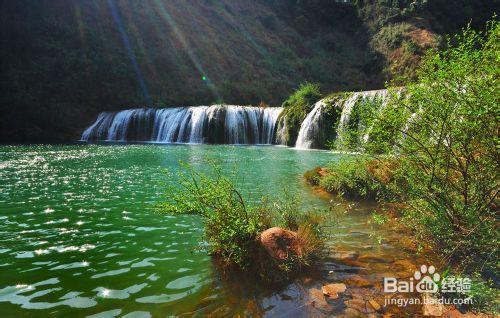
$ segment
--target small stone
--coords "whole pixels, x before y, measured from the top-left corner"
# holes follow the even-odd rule
[[[364,264],[358,261],[349,259],[346,259],[339,261],[341,264],[360,269],[365,267]]]
[[[378,302],[372,299],[373,300],[370,300],[368,301],[371,306],[372,306],[375,311],[379,311],[381,308],[381,307]]]
[[[413,262],[408,259],[401,259],[396,261],[395,261],[393,265],[398,268],[405,271],[409,271],[413,272],[417,269],[417,265]]]
[[[399,242],[403,247],[405,249],[411,252],[416,252],[418,251],[418,247],[414,241],[409,238],[405,236],[401,236],[403,237],[400,237]]]
[[[314,288],[313,288],[309,290],[309,294],[310,304],[317,308],[325,310],[329,310],[332,308],[331,307],[327,302],[321,290]]]
[[[342,283],[337,283],[339,284],[332,284],[324,285],[322,288],[322,290],[323,294],[333,299],[337,299],[339,297],[338,294],[341,293],[345,292],[346,288],[346,285]]]
[[[301,256],[301,252],[299,247],[297,243],[297,233],[284,229],[277,227],[273,227],[262,232],[260,236],[260,241],[271,257],[281,260],[287,260],[291,253],[296,255]]]

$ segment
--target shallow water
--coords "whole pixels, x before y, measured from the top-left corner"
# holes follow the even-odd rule
[[[398,271],[408,275],[408,268],[398,269],[396,262],[410,258],[415,262],[414,256],[399,245],[399,234],[370,223],[371,206],[334,203],[341,215],[329,242],[331,249],[330,255],[315,275],[294,282],[280,290],[263,289],[242,277],[226,280],[220,278],[214,268],[210,258],[197,248],[201,241],[202,225],[198,218],[191,216],[168,216],[157,213],[154,207],[164,194],[164,184],[169,181],[165,168],[174,173],[179,169],[179,160],[202,167],[206,158],[220,159],[226,169],[236,169],[239,183],[246,196],[255,199],[262,195],[272,195],[283,188],[300,193],[306,208],[325,208],[330,206],[331,197],[319,195],[303,181],[303,171],[336,159],[341,155],[318,151],[301,151],[280,147],[257,147],[190,145],[127,145],[123,146],[85,145],[62,146],[36,145],[32,146],[1,146],[0,152],[0,316],[34,316],[77,317],[98,314],[102,317],[140,317],[200,314],[230,315],[241,314],[278,316],[297,316],[347,313],[350,308],[345,302],[358,297],[379,298],[381,277]],[[325,283],[352,280],[355,275],[372,283],[354,283],[340,300],[321,307],[311,303],[310,290]]]

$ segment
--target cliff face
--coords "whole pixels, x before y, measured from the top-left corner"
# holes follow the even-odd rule
[[[406,42],[416,39],[428,46],[438,46],[439,38],[435,34],[443,31],[433,25],[426,8],[379,21],[377,1],[347,3],[321,0],[296,1],[288,0],[155,0],[143,1],[121,0],[21,0],[0,2],[0,88],[0,141],[73,140],[99,111],[144,106],[196,105],[222,101],[235,104],[258,104],[262,102],[277,106],[301,81],[320,82],[324,91],[363,90],[382,87],[385,79],[394,75],[388,58],[403,61],[392,68],[396,71],[419,62],[412,59],[422,51],[397,51]],[[399,25],[409,23],[402,29]],[[404,9],[396,7],[398,13]],[[392,41],[394,33],[398,39]]]

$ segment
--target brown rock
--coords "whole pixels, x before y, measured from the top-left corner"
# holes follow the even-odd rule
[[[354,275],[345,280],[345,283],[350,286],[363,287],[369,287],[373,286],[373,282],[371,282],[364,278],[358,275]]]
[[[372,263],[391,263],[394,261],[392,257],[393,256],[381,254],[380,255],[374,254],[365,254],[358,257],[358,261]]]
[[[363,268],[365,267],[364,264],[355,260],[347,259],[343,259],[345,260],[338,261],[341,263],[348,266],[359,268]]]
[[[320,168],[317,172],[320,177],[323,177],[329,174],[331,172],[328,169],[324,168]]]
[[[418,247],[416,243],[411,239],[410,238],[405,236],[401,236],[399,241],[403,248],[411,252],[416,252],[418,251]]]
[[[368,303],[372,306],[375,311],[379,311],[381,308],[380,304],[376,301],[372,299],[373,300],[369,300]]]
[[[395,266],[404,270],[408,270],[413,272],[417,269],[417,265],[415,263],[408,259],[401,259],[394,262],[394,266]]]
[[[299,247],[297,243],[297,233],[284,229],[277,227],[273,227],[262,232],[260,236],[260,241],[269,254],[274,258],[278,259],[283,260],[287,259],[291,253],[301,256],[301,252]]]
[[[346,288],[346,285],[342,283],[337,283],[339,284],[332,284],[324,285],[322,288],[322,290],[323,294],[333,299],[337,299],[338,298],[338,294],[341,293],[345,292]]]
[[[309,290],[309,303],[315,307],[320,309],[327,310],[331,310],[332,308],[327,302],[321,290],[314,288],[313,288]]]

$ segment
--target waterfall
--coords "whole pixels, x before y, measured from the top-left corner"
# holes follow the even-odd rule
[[[295,148],[303,149],[307,149],[311,148],[314,142],[315,138],[321,133],[320,130],[321,129],[320,124],[321,120],[322,112],[325,106],[326,106],[324,100],[320,100],[320,101],[316,103],[312,110],[306,117],[302,123],[299,132],[296,143]]]
[[[103,112],[99,114],[95,122],[82,133],[81,141],[149,141],[169,143],[191,143],[195,144],[206,143],[251,144],[274,144],[277,125],[277,121],[282,109],[273,107],[263,108],[248,106],[224,105],[213,105],[211,106],[182,107],[159,109],[131,109],[115,112]]]
[[[354,107],[360,103],[365,102],[372,102],[379,98],[380,102],[376,111],[378,112],[382,111],[386,104],[387,90],[383,90],[378,90],[359,92],[354,93],[343,102],[341,117],[339,123],[337,130],[340,139],[342,139],[343,134],[341,133],[347,130],[352,121],[351,116]],[[369,131],[372,127],[358,127],[358,129],[367,132],[361,137],[363,142],[367,142],[369,138]]]
[[[263,115],[263,121],[270,124],[264,126],[263,136],[262,140],[264,144],[268,144],[279,143],[277,138],[274,133],[278,134],[277,127],[278,129],[277,123],[279,116],[282,112],[282,108],[267,108]]]
[[[307,149],[316,147],[320,147],[327,141],[327,137],[338,138],[339,143],[343,141],[344,132],[353,124],[358,125],[358,129],[364,133],[361,137],[360,141],[366,143],[369,139],[369,134],[371,127],[362,127],[363,123],[354,122],[358,118],[351,118],[352,111],[362,103],[373,102],[378,112],[382,111],[386,104],[387,94],[387,89],[370,91],[354,92],[349,94],[344,97],[338,95],[336,98],[328,97],[316,103],[304,120],[301,125],[295,147],[301,149]],[[327,105],[341,110],[340,117],[330,119],[338,123],[336,127],[333,126],[334,136],[326,136],[325,131],[329,129],[324,122],[325,116],[324,112]]]
[[[284,108],[276,107],[262,107],[227,105],[214,105],[210,106],[181,107],[158,109],[147,109],[141,108],[124,110],[116,112],[101,112],[95,122],[82,133],[81,141],[129,141],[169,143],[214,144],[286,144],[291,129],[296,128],[288,126],[286,117],[280,116]],[[356,146],[361,148],[370,140],[371,124],[367,117],[373,116],[382,111],[387,103],[387,90],[375,90],[373,91],[355,92],[327,97],[317,102],[302,122],[295,145],[298,149],[322,148],[330,141],[335,141],[339,146],[346,145],[350,147],[352,140],[342,140],[356,136]],[[367,114],[364,121],[360,113]]]

